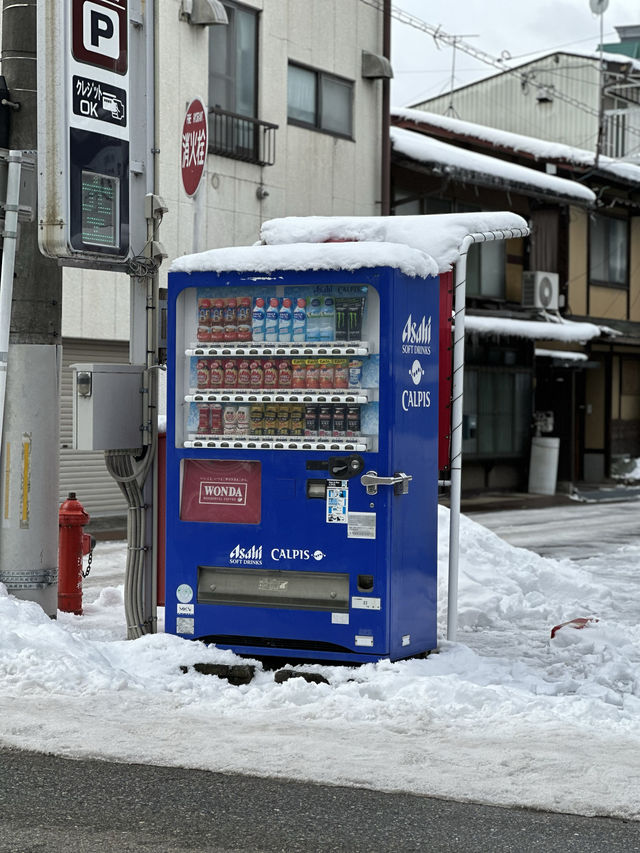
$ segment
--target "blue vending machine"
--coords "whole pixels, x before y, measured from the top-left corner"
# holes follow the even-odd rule
[[[398,266],[366,267],[366,243],[360,253],[362,267],[339,269],[344,246],[330,244],[320,247],[306,266],[299,246],[257,247],[212,251],[186,259],[169,276],[166,594],[166,631],[231,649],[240,654],[355,663],[406,658],[436,648],[437,580],[438,277],[409,276]]]

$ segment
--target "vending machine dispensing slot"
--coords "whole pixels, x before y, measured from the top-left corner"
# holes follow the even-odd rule
[[[201,638],[249,656],[285,655],[293,659],[320,659],[355,663],[407,657],[436,648],[438,353],[439,279],[415,275],[415,266],[396,263],[403,247],[394,247],[394,264],[368,267],[370,252],[360,252],[364,265],[341,266],[345,245],[328,244],[304,266],[298,247],[277,246],[278,269],[265,269],[266,247],[211,251],[183,260],[168,278],[166,630],[185,637]]]
[[[286,570],[262,570],[198,566],[198,603],[254,607],[265,607],[336,612],[347,612],[349,607],[349,574]]]

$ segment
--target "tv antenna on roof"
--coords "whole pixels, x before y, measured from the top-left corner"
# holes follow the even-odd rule
[[[600,54],[599,83],[598,126],[595,157],[595,168],[598,169],[602,145],[604,129],[603,92],[604,83],[603,32],[603,16],[609,4],[609,0],[589,0],[590,9],[595,14],[600,16],[600,41],[599,50]]]
[[[455,86],[455,68],[456,50],[457,42],[467,38],[478,37],[478,34],[460,34],[451,36],[452,42],[452,61],[450,87],[450,99],[449,104],[445,113],[454,117],[459,117],[453,103],[453,94]]]

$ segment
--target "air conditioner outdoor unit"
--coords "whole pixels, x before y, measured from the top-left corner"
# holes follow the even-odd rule
[[[525,306],[553,310],[557,310],[559,306],[559,277],[557,273],[538,271],[524,271],[522,278],[522,304]]]

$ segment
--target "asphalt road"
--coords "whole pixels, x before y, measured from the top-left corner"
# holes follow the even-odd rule
[[[416,851],[470,853],[586,853],[633,853],[640,850],[640,824],[604,818],[589,818],[450,802],[412,796],[169,768],[71,760],[25,752],[0,750],[0,853],[43,853],[53,851],[76,853],[206,851],[210,853],[264,853],[310,851],[317,853],[378,853]]]
[[[559,558],[582,559],[611,552],[626,544],[638,544],[640,540],[640,500],[615,502],[579,503],[543,508],[494,511],[467,512],[473,520],[489,528],[512,545],[529,549],[541,555]]]

